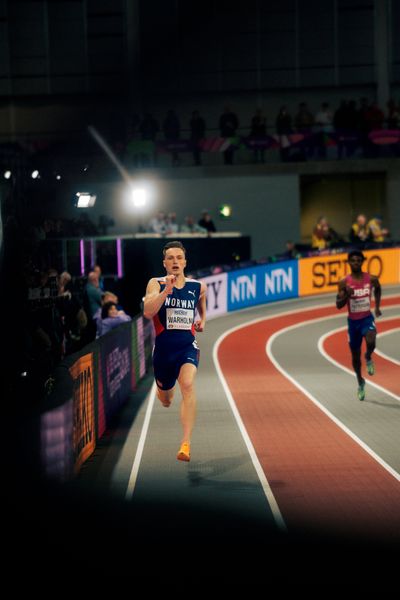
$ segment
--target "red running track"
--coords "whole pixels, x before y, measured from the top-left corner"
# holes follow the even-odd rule
[[[243,327],[227,335],[219,345],[218,360],[239,412],[288,528],[313,528],[336,533],[365,536],[369,539],[400,539],[400,483],[367,452],[351,438],[280,372],[266,355],[266,342],[271,335],[289,326],[338,313],[335,307],[323,307],[270,318]],[[382,307],[399,303],[398,297],[382,301]],[[300,335],[307,335],[304,326]]]

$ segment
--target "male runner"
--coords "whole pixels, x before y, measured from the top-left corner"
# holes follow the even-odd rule
[[[206,316],[206,283],[186,278],[184,272],[186,265],[186,252],[181,242],[173,241],[166,244],[163,250],[163,265],[167,273],[165,277],[152,278],[148,283],[144,300],[144,317],[153,319],[156,335],[153,357],[154,374],[157,386],[157,395],[163,406],[169,407],[173,398],[176,381],[178,381],[182,396],[180,413],[183,431],[182,442],[177,456],[177,460],[190,461],[190,441],[196,414],[196,398],[194,382],[199,360],[199,351],[195,337],[195,332],[202,332],[205,326]],[[197,309],[199,320],[194,320]]]
[[[365,259],[363,253],[359,250],[353,250],[348,255],[348,262],[352,272],[338,283],[338,293],[336,297],[336,307],[341,310],[347,303],[348,311],[348,327],[349,343],[352,356],[352,365],[357,377],[358,385],[358,400],[365,400],[365,381],[361,374],[361,349],[363,337],[366,342],[366,350],[365,354],[367,373],[372,376],[375,372],[375,367],[371,356],[375,348],[376,338],[376,331],[374,317],[371,311],[371,291],[373,287],[375,302],[375,317],[381,316],[380,304],[381,296],[381,287],[377,277],[362,271],[362,265]]]

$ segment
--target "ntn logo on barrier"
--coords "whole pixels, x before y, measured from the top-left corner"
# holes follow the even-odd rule
[[[249,270],[241,271],[240,274],[236,273],[229,273],[229,294],[228,303],[230,309],[235,309],[250,305],[268,302],[282,298],[293,297],[298,295],[297,263],[294,264],[286,262],[276,266],[268,265]]]

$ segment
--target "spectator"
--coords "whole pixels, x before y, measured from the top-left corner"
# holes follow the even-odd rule
[[[167,143],[174,144],[179,140],[180,136],[180,123],[178,118],[174,110],[169,109],[167,113],[163,122],[163,130],[165,139]],[[174,148],[171,152],[172,156],[172,166],[179,166],[180,162],[178,153]]]
[[[295,116],[294,121],[295,127],[298,132],[304,135],[305,138],[302,144],[307,158],[312,158],[314,151],[313,130],[314,122],[314,118],[308,107],[306,102],[301,102],[298,106],[298,111]]]
[[[69,354],[78,350],[82,347],[83,333],[87,327],[88,321],[87,316],[79,297],[72,288],[72,279],[70,273],[65,271],[58,277],[58,288],[59,296],[62,302],[59,303],[59,308],[63,323],[65,349],[65,353]]]
[[[292,120],[291,116],[288,112],[286,106],[281,106],[275,122],[276,132],[278,136],[280,147],[280,152],[281,160],[285,162],[289,159],[290,143],[288,136],[292,131]]]
[[[123,323],[130,322],[132,318],[122,310],[118,310],[117,306],[114,302],[110,301],[105,303],[102,308],[101,317],[98,332],[99,330],[99,336],[104,335],[116,327]]]
[[[194,165],[201,165],[201,153],[200,142],[205,136],[206,126],[205,121],[200,115],[199,110],[192,111],[192,117],[190,121],[191,138],[191,142],[193,147],[193,153]]]
[[[146,112],[139,126],[139,131],[142,139],[140,159],[142,166],[145,166],[155,164],[155,144],[157,135],[160,129],[159,123],[150,112]]]
[[[216,227],[211,218],[210,214],[207,210],[203,210],[202,212],[202,216],[198,223],[198,225],[205,229],[208,233],[212,233],[217,231]]]
[[[237,115],[233,112],[229,106],[226,106],[223,113],[220,117],[219,122],[220,135],[224,138],[231,138],[235,136],[237,129],[239,125],[239,121]],[[231,140],[231,142],[227,149],[223,152],[224,158],[224,164],[233,164],[234,150],[234,146]]]
[[[118,310],[122,310],[122,307],[118,305],[118,297],[114,293],[109,291],[105,291],[102,295],[102,301],[101,307],[99,307],[93,317],[96,324],[96,329],[97,333],[96,337],[99,337],[101,329],[101,314],[103,306],[107,303],[111,302],[117,305]]]
[[[264,141],[267,134],[267,128],[266,117],[264,116],[261,108],[257,108],[255,113],[251,121],[251,125],[250,138],[255,141],[255,144],[253,154],[253,158],[255,163],[259,162],[264,163],[265,161],[265,147],[261,146],[262,145],[257,146],[257,140],[260,145]]]
[[[371,233],[372,241],[380,243],[386,241],[386,238],[391,234],[387,228],[382,228],[382,218],[380,215],[376,215],[368,222],[367,226]]]
[[[318,220],[316,225],[313,230],[312,235],[312,248],[322,250],[328,248],[333,241],[335,241],[336,235],[329,225],[327,220],[324,216],[320,216]]]
[[[102,291],[104,291],[104,279],[102,275],[102,270],[100,266],[101,265],[95,264],[93,267],[92,271],[96,273],[97,273],[98,276],[99,286]]]
[[[95,339],[96,335],[96,324],[95,315],[97,311],[102,305],[102,293],[99,284],[98,274],[92,271],[88,275],[88,279],[85,287],[83,307],[88,318],[87,326],[85,330],[85,343],[89,343]]]
[[[148,231],[151,233],[159,233],[157,234],[165,235],[167,227],[166,218],[165,214],[163,211],[159,211],[156,216],[151,219],[149,223],[149,226]]]
[[[315,117],[315,128],[317,135],[317,142],[318,154],[319,158],[326,158],[326,142],[325,138],[327,134],[331,133],[333,130],[333,115],[330,109],[328,102],[323,102],[320,109],[317,113]]]
[[[296,259],[301,257],[301,255],[297,249],[296,244],[291,240],[287,240],[285,244],[285,251],[281,254],[279,256],[280,259],[287,260]]]
[[[352,225],[349,236],[350,241],[354,244],[364,246],[367,241],[371,240],[371,231],[367,223],[367,217],[363,214],[359,214],[356,219],[356,220]]]
[[[177,233],[179,230],[179,226],[176,220],[176,214],[175,212],[171,212],[167,214],[166,221],[165,220],[166,225],[166,229],[165,233],[168,235],[169,234]]]
[[[181,227],[181,232],[184,233],[207,233],[207,229],[203,227],[202,228],[199,224],[195,223],[193,216],[190,216],[190,215],[185,217],[185,221],[183,225]]]

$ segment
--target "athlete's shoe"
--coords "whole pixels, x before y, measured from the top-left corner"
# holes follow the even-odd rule
[[[373,360],[372,361],[371,359],[366,361],[366,366],[368,375],[373,376],[375,373],[375,366]]]
[[[182,442],[181,446],[177,455],[177,459],[183,461],[189,462],[190,460],[190,444],[187,442]]]
[[[362,380],[361,384],[358,386],[357,395],[359,400],[362,401],[365,399],[365,380]]]

